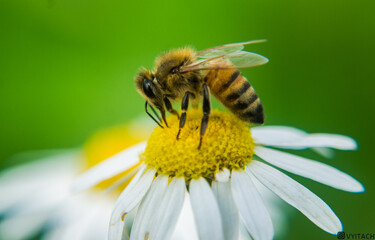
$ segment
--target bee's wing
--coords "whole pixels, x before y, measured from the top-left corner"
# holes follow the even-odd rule
[[[264,64],[268,62],[268,58],[265,57],[259,54],[254,53],[245,51],[235,52],[230,54],[213,57],[212,58],[202,59],[189,65],[180,68],[180,71],[183,72],[203,70],[214,69],[233,69],[248,68]]]
[[[261,39],[263,40],[256,40],[245,42],[228,44],[211,48],[207,49],[197,52],[197,56],[200,58],[211,58],[219,56],[226,55],[241,51],[244,47],[244,46],[249,44],[260,43],[266,41],[266,40]]]

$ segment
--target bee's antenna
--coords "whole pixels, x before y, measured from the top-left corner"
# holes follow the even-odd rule
[[[162,128],[164,128],[148,111],[147,106],[148,108],[148,101],[146,101],[145,104],[145,110],[148,115]],[[152,110],[156,115],[159,120],[161,121],[160,118],[153,107],[150,105],[150,106]]]
[[[162,123],[162,121],[160,117],[152,105],[149,105],[153,112],[156,116],[160,123]]]

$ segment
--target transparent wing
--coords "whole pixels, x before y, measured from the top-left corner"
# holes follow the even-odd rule
[[[198,52],[197,55],[200,58],[211,58],[220,56],[225,55],[231,54],[243,50],[244,46],[247,45],[257,43],[265,42],[267,40],[261,39],[263,40],[256,40],[245,42],[228,44],[211,48],[203,50]]]
[[[265,57],[259,54],[254,53],[245,51],[238,51],[240,52],[235,52],[231,54],[218,56],[206,59],[203,59],[184,67],[181,67],[180,72],[196,71],[200,70],[217,69],[233,69],[248,68],[264,64],[268,62],[268,58]]]

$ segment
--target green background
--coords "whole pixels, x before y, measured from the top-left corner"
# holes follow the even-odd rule
[[[349,135],[358,140],[360,150],[353,152],[338,152],[334,159],[325,159],[309,153],[313,157],[349,173],[363,183],[367,190],[361,194],[346,193],[300,178],[293,176],[327,202],[340,218],[347,233],[375,233],[374,190],[375,186],[373,153],[374,147],[374,107],[375,6],[373,1],[350,0],[280,1],[195,1],[175,2],[113,0],[109,1],[77,0],[27,1],[0,1],[0,168],[15,164],[8,158],[16,153],[30,150],[67,148],[80,146],[95,130],[128,121],[136,116],[143,115],[144,101],[135,90],[133,82],[134,75],[141,66],[152,67],[155,56],[168,49],[189,45],[201,49],[223,44],[265,38],[268,42],[251,46],[246,49],[266,55],[270,60],[267,65],[243,71],[256,90],[263,102],[266,114],[266,125],[290,125],[312,132],[329,132]],[[318,228],[297,211],[285,205],[290,213],[290,223],[286,235],[286,239],[337,239]]]

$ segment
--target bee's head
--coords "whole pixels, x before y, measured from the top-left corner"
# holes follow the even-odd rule
[[[195,61],[196,58],[194,50],[187,48],[173,50],[172,51],[165,53],[159,57],[157,59],[155,63],[155,75],[161,85],[164,87],[169,83],[174,82],[186,83],[197,80],[197,72],[180,72],[180,68],[188,65]]]
[[[160,110],[161,109],[163,108],[163,96],[162,91],[160,86],[156,80],[154,74],[150,71],[146,69],[141,69],[135,79],[136,87],[139,93],[153,106]]]
[[[160,85],[152,72],[146,69],[141,69],[139,73],[135,79],[136,87],[138,91],[146,100],[145,109],[147,114],[161,127],[161,120],[156,112],[153,107],[157,108],[160,112],[163,120],[166,126],[168,127],[166,120],[166,116],[163,99],[163,93]],[[150,104],[152,109],[158,120],[155,119],[148,111],[148,104]]]

